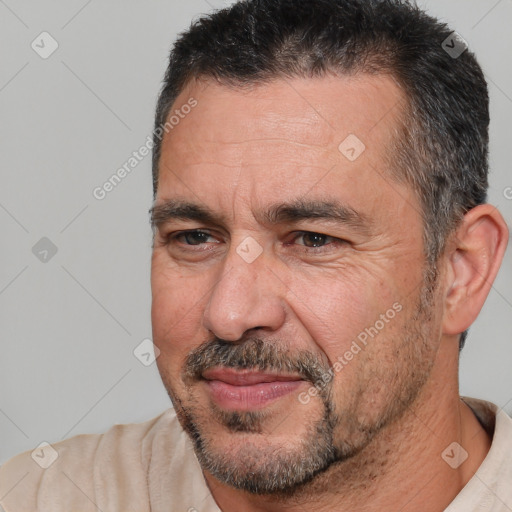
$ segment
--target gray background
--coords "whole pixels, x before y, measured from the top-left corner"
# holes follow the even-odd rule
[[[154,364],[146,367],[132,353],[142,340],[151,337],[149,272],[151,236],[147,213],[152,201],[149,155],[102,201],[93,198],[92,190],[106,181],[145,141],[152,129],[153,110],[171,41],[199,14],[224,5],[223,0],[196,0],[180,1],[76,0],[56,1],[0,0],[0,129],[1,159],[0,213],[1,250],[0,283],[1,356],[0,363],[0,463],[19,451],[32,449],[44,440],[51,443],[78,433],[101,432],[113,424],[144,421],[170,406]],[[503,195],[512,182],[509,164],[512,111],[512,74],[510,64],[512,52],[512,0],[426,0],[421,2],[431,13],[449,22],[468,42],[481,61],[490,85],[492,114],[490,202],[498,206],[511,226],[512,202]],[[481,315],[471,332],[461,359],[461,394],[489,399],[512,412],[511,330],[512,302],[512,253],[509,249],[502,270]],[[60,47],[45,60],[30,47],[44,30],[50,33]],[[31,249],[45,236],[57,247],[57,254],[47,253],[45,263]]]

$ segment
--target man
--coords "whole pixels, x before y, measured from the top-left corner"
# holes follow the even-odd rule
[[[321,511],[512,511],[511,476],[512,420],[490,403],[458,397],[458,356],[468,328],[477,317],[499,268],[507,242],[507,226],[497,209],[485,203],[487,183],[488,99],[484,77],[474,57],[446,27],[403,0],[248,0],[198,21],[176,42],[158,104],[155,124],[152,289],[152,321],[158,368],[175,409],[141,425],[116,426],[103,435],[81,436],[53,445],[59,457],[47,470],[37,467],[26,453],[14,458],[0,471],[0,493],[6,511]]]

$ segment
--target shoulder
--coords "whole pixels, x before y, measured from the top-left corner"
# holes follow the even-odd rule
[[[144,511],[148,508],[147,483],[147,474],[155,442],[162,444],[161,437],[165,436],[165,447],[172,453],[172,444],[180,440],[182,431],[173,410],[168,410],[152,420],[138,424],[115,425],[103,434],[79,435],[57,443],[41,445],[35,449],[15,456],[0,468],[0,502],[7,512],[38,511],[56,512],[74,510],[82,512],[104,510]]]
[[[463,397],[464,402],[471,408],[483,427],[488,433],[492,440],[489,451],[474,475],[446,510],[446,512],[451,512],[472,510],[512,511],[512,420],[504,410],[487,401]]]

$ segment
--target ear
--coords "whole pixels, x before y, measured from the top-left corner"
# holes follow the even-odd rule
[[[443,333],[451,335],[462,333],[472,324],[478,315],[487,297],[501,264],[508,240],[508,228],[502,216],[494,205],[484,204],[471,209],[464,217],[462,222],[448,245],[444,256],[446,265],[445,284],[445,306],[443,320]]]

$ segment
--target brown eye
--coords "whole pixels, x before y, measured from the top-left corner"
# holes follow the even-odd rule
[[[310,247],[320,247],[326,244],[326,241],[330,238],[326,235],[321,234],[317,233],[304,233],[302,236],[303,241],[305,246]]]
[[[342,241],[332,236],[314,232],[299,232],[294,239],[298,246],[299,245],[309,248],[320,248],[333,243]]]

